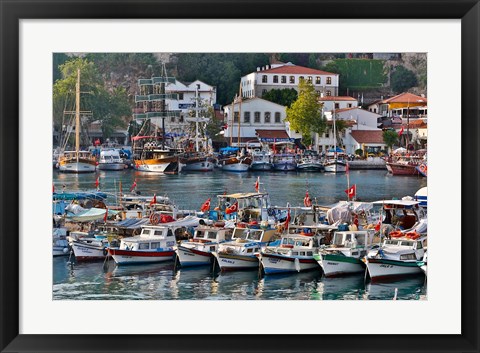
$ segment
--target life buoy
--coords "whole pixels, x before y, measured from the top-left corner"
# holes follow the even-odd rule
[[[393,231],[389,233],[389,236],[393,238],[396,238],[404,236],[402,235],[404,234],[400,231]]]
[[[419,235],[418,233],[414,231],[415,232],[410,232],[406,234],[406,237],[410,239],[415,240],[419,238],[420,237],[420,233]]]
[[[152,225],[156,225],[160,222],[161,218],[161,216],[160,215],[156,213],[152,213],[150,216],[150,222]]]
[[[419,167],[420,172],[421,172],[425,174],[427,173],[427,166],[423,164],[422,163]]]

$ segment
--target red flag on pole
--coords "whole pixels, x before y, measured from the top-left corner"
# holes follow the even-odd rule
[[[399,137],[402,136],[404,130],[403,126],[402,126],[398,134]]]
[[[286,230],[287,229],[288,231],[290,220],[291,222],[290,210],[289,208],[288,211],[284,226]]]
[[[238,211],[238,201],[237,201],[225,210],[226,214],[230,214],[234,213]]]
[[[260,177],[258,177],[256,182],[255,185],[255,189],[258,194],[259,191],[259,185],[260,185],[259,181]]]
[[[308,190],[307,189],[306,194],[304,198],[304,206],[306,207],[310,207],[312,204],[311,200],[309,196]]]
[[[209,211],[210,210],[210,206],[211,198],[208,198],[202,205],[200,209],[203,212]]]
[[[131,187],[130,192],[132,192],[137,186],[136,179],[135,179]]]
[[[349,199],[355,197],[356,193],[356,185],[354,184],[353,186],[348,189],[345,190],[345,193],[347,193]]]
[[[151,201],[150,202],[150,206],[155,204],[157,203],[156,194],[157,193],[155,193]]]
[[[99,178],[98,176],[95,182],[95,185],[98,190],[100,183],[99,182]]]
[[[108,215],[108,208],[106,208],[105,212],[104,219],[103,219],[105,223],[106,223]]]

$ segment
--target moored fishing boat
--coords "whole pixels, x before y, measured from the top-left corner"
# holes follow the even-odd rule
[[[310,153],[305,153],[298,163],[297,164],[297,170],[301,172],[323,172],[325,169],[317,154],[316,154],[311,151],[307,151]]]
[[[217,251],[213,252],[221,271],[252,269],[258,268],[259,264],[259,260],[256,256],[261,250],[261,248],[267,245],[273,238],[276,232],[276,230],[272,228],[262,229],[255,229],[247,227],[237,227],[234,230],[231,241],[220,244]]]
[[[237,155],[239,156],[234,156],[227,158],[219,160],[219,163],[222,169],[222,170],[232,172],[247,172],[252,162],[252,161],[251,157],[247,155],[245,156]]]
[[[254,150],[252,153],[252,162],[250,166],[250,169],[254,171],[268,171],[273,169],[272,158],[272,156],[270,152],[265,150]]]
[[[178,245],[176,251],[177,257],[182,267],[206,265],[211,264],[214,257],[212,252],[217,250],[219,244],[231,239],[232,229],[221,227],[201,225],[196,228],[193,238],[182,242]]]
[[[69,240],[69,244],[75,256],[76,261],[80,262],[87,261],[103,260],[107,254],[106,248],[109,246],[109,242],[107,238],[101,237],[99,238],[95,237],[93,233],[85,232],[71,232],[68,238]]]
[[[285,154],[274,154],[273,157],[273,169],[277,171],[295,171],[297,166],[296,158],[295,154],[283,153]]]
[[[53,256],[65,256],[69,254],[69,245],[66,235],[67,237],[67,229],[65,228],[53,228],[52,249]]]
[[[373,246],[374,232],[372,229],[367,231],[349,231],[335,232],[331,245],[320,250],[314,257],[322,269],[325,276],[330,277],[354,273],[365,272],[365,265],[362,260],[367,253]]]
[[[195,171],[204,172],[213,171],[215,164],[214,159],[210,156],[201,152],[196,153],[188,153],[182,154],[179,158],[179,162],[181,166],[181,171]]]
[[[120,155],[120,150],[111,148],[113,149],[105,149],[100,151],[100,156],[98,164],[98,170],[104,170],[117,171],[125,169],[126,165]]]
[[[320,239],[314,232],[303,232],[304,235],[296,234],[287,234],[283,236],[278,245],[271,245],[264,248],[257,256],[261,262],[264,273],[269,274],[293,272],[299,272],[319,267],[313,256],[317,253]]]
[[[422,259],[425,251],[426,235],[422,235],[412,232],[413,233],[402,234],[402,236],[397,238],[386,239],[380,248],[376,249],[370,250],[365,259],[368,272],[372,281],[408,275],[414,275],[423,273],[422,269],[416,263]]]
[[[347,164],[346,155],[343,150],[337,147],[333,148],[335,149],[329,150],[326,154],[324,164],[324,168],[325,172],[334,173],[342,173],[346,172],[347,168]]]
[[[175,236],[171,228],[164,226],[158,226],[144,225],[140,235],[121,239],[119,248],[107,247],[108,255],[112,256],[117,265],[121,265],[145,263],[153,263],[173,260],[175,253],[175,249],[176,243]]]

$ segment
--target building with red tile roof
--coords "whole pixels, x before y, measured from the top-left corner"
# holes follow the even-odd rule
[[[339,74],[324,71],[306,67],[295,65],[290,62],[288,63],[277,63],[268,65],[264,67],[258,67],[256,72],[253,72],[241,78],[241,82],[242,96],[250,98],[257,97],[261,97],[267,92],[273,89],[294,89],[298,91],[298,86],[301,79],[309,81],[313,84],[317,92],[326,96],[335,96],[338,94],[339,78]]]

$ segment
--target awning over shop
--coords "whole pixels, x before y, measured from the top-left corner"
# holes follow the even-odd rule
[[[272,130],[260,129],[256,129],[256,134],[260,141],[265,142],[275,143],[280,142],[290,142],[294,143],[295,139],[289,137],[286,131],[284,130]]]

